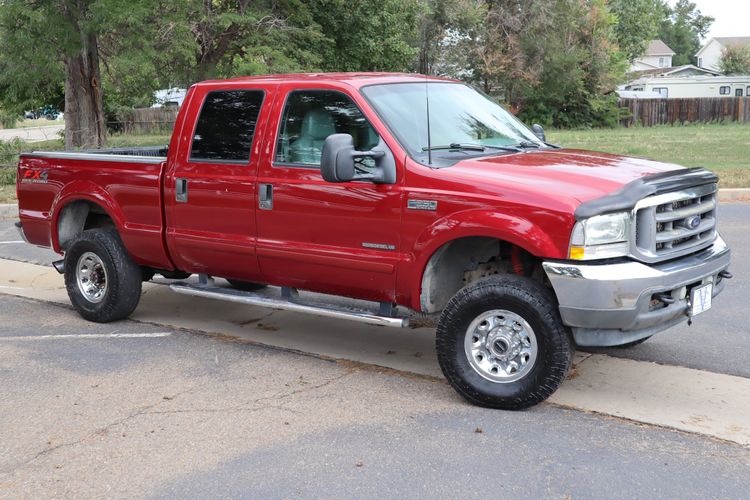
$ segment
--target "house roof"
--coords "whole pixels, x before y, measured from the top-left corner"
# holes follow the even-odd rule
[[[660,39],[656,39],[650,41],[645,53],[645,55],[649,56],[666,55],[675,55],[676,53]]]
[[[715,41],[724,47],[729,46],[750,46],[750,36],[740,36],[738,37],[714,37],[708,40],[699,50],[695,55],[698,56],[710,45],[712,41]]]
[[[737,37],[715,37],[714,39],[720,43],[725,46],[741,46],[750,45],[750,36],[741,36]]]
[[[722,73],[691,65],[689,64],[680,66],[633,71],[633,73],[636,77],[647,76],[677,76],[683,72],[689,71],[702,73],[708,76],[712,75],[717,76]]]

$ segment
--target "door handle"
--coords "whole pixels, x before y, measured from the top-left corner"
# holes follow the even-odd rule
[[[273,186],[270,184],[259,184],[259,208],[265,210],[271,210],[273,207]]]
[[[188,201],[188,195],[187,190],[188,180],[184,178],[176,178],[175,183],[176,181],[175,188],[175,198],[177,202],[183,202],[183,203]]]

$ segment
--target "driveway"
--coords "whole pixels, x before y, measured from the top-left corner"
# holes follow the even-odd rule
[[[0,129],[0,141],[8,141],[17,138],[25,141],[26,142],[36,142],[56,139],[60,139],[60,132],[64,130],[64,124],[56,124],[52,121],[49,122],[54,124],[48,126],[8,129]]]

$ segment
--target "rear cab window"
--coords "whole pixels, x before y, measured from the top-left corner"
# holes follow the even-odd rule
[[[198,162],[249,163],[255,129],[264,99],[265,94],[263,90],[255,89],[253,90],[226,90],[212,91],[207,94],[201,108],[191,142],[189,161]]]

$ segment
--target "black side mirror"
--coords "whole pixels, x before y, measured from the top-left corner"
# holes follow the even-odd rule
[[[546,140],[544,128],[541,125],[537,124],[533,124],[531,128],[532,128],[532,131],[537,138],[546,143]]]
[[[321,157],[321,173],[324,179],[328,182],[338,183],[356,180],[367,180],[377,183],[395,183],[395,161],[392,154],[381,138],[379,144],[370,151],[358,151],[354,149],[352,136],[348,134],[334,134],[327,137],[323,146]],[[376,166],[368,173],[357,173],[355,166],[357,158],[373,158]]]

